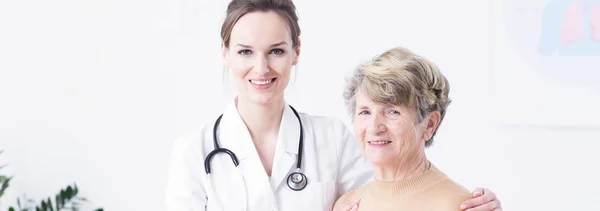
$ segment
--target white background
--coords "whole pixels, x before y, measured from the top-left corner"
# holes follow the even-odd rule
[[[24,194],[36,200],[53,195],[65,185],[77,182],[82,195],[108,210],[164,210],[164,195],[170,150],[174,139],[185,131],[215,120],[207,118],[223,111],[232,98],[234,87],[224,82],[219,47],[219,30],[228,1],[156,0],[87,0],[30,1],[0,1],[0,149],[6,150],[0,157],[0,163],[9,165],[0,171],[16,176],[7,194],[0,199],[0,211],[16,203],[16,197]],[[478,0],[434,1],[398,1],[366,0],[344,1],[302,0],[297,2],[302,32],[302,52],[296,78],[292,78],[287,95],[287,101],[303,112],[337,117],[350,123],[345,112],[342,95],[344,79],[357,64],[395,46],[405,46],[435,61],[450,80],[453,101],[433,147],[427,151],[429,158],[454,179],[468,188],[485,187],[492,189],[502,201],[505,210],[596,210],[600,203],[600,173],[597,168],[600,128],[586,127],[541,126],[502,121],[496,116],[498,97],[491,90],[514,85],[509,83],[492,86],[494,79],[491,55],[492,26],[491,2]],[[525,104],[527,99],[514,99],[504,95],[503,101]],[[569,102],[574,109],[583,107],[577,102]],[[527,76],[514,74],[514,78]]]

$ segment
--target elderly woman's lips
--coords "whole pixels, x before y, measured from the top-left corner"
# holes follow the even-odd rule
[[[391,143],[391,141],[368,141],[369,144],[374,145],[383,145]]]

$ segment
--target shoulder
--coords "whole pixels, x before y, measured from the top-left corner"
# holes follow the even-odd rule
[[[300,115],[303,121],[304,127],[308,130],[313,134],[315,139],[322,139],[330,141],[335,141],[337,145],[345,143],[346,141],[353,140],[354,137],[349,128],[341,119],[334,117],[313,115],[302,113]]]
[[[301,119],[305,122],[310,122],[310,123],[315,131],[316,132],[323,132],[323,133],[335,131],[340,131],[348,130],[348,129],[346,125],[341,119],[334,117],[327,116],[313,115],[305,113],[300,113]]]
[[[354,140],[354,136],[350,130],[344,122],[340,119],[335,117],[323,116],[312,115],[304,113],[301,113],[301,118],[303,121],[304,126],[307,130],[308,134],[310,134],[315,142],[315,144],[321,147],[333,148],[337,149],[336,152],[337,154],[341,153],[339,151],[343,148],[349,143],[353,144]]]
[[[450,178],[447,177],[431,188],[428,192],[432,194],[430,199],[436,200],[431,204],[435,204],[440,208],[439,210],[459,211],[460,205],[465,201],[472,198],[470,191]]]
[[[185,159],[190,162],[195,161],[194,163],[202,163],[207,150],[212,144],[212,137],[213,123],[208,123],[203,123],[178,135],[173,142],[171,157],[176,160],[181,159]],[[216,117],[213,119],[216,120]]]
[[[194,147],[203,148],[204,143],[205,143],[207,138],[211,138],[208,136],[210,131],[212,131],[212,125],[208,124],[202,124],[192,129],[188,130],[177,136],[174,142],[175,147],[176,146],[181,146]]]
[[[206,202],[204,187],[204,182],[206,175],[204,165],[204,157],[208,147],[212,142],[206,141],[211,139],[212,126],[210,123],[205,125],[200,125],[195,128],[184,133],[175,138],[171,151],[166,191],[166,202],[168,210],[199,209],[203,209]]]

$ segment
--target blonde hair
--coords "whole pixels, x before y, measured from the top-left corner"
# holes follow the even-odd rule
[[[448,81],[436,65],[425,58],[403,47],[397,47],[391,49],[376,57],[371,61],[359,65],[354,71],[352,76],[348,79],[344,94],[345,103],[352,118],[354,118],[356,106],[356,93],[361,90],[374,101],[383,104],[390,104],[398,106],[406,106],[417,109],[418,119],[419,124],[430,113],[434,111],[440,111],[440,125],[445,115],[447,108],[451,101],[448,96],[450,88]],[[433,141],[433,135],[429,141],[426,141],[425,146],[429,147]],[[437,127],[433,134],[437,132]]]

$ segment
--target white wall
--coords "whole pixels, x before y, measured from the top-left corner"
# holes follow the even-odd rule
[[[213,122],[208,117],[222,111],[232,97],[222,79],[222,63],[219,52],[219,28],[228,1],[196,1],[188,0],[152,1],[99,0],[93,1],[58,0],[54,1],[0,1],[0,149],[6,150],[0,157],[0,164],[10,164],[1,171],[15,174],[11,188],[0,202],[0,211],[15,203],[15,197],[24,194],[36,200],[53,194],[66,184],[77,182],[84,196],[108,210],[162,210],[168,163],[172,143],[177,136],[205,122]],[[511,111],[495,103],[504,102],[526,105],[527,101],[499,94],[499,90],[517,86],[508,80],[497,84],[494,71],[504,71],[491,58],[495,34],[490,2],[477,0],[438,1],[385,1],[381,0],[329,1],[297,1],[302,30],[302,53],[295,83],[290,83],[287,100],[302,111],[317,115],[329,115],[344,119],[348,124],[341,95],[345,76],[358,64],[391,47],[404,46],[428,57],[439,65],[452,84],[451,96],[454,101],[434,145],[427,155],[456,180],[469,188],[484,187],[492,189],[500,198],[505,210],[595,210],[600,204],[600,185],[597,167],[600,127],[584,125],[571,126],[530,124],[521,118],[499,118]],[[598,111],[574,101],[555,100],[564,108],[589,110],[590,116],[598,116]],[[596,92],[587,99],[598,104],[600,97]],[[515,72],[510,78],[528,79]],[[557,110],[546,115],[568,111]],[[320,89],[325,85],[337,88]],[[525,66],[511,66],[525,70]]]

